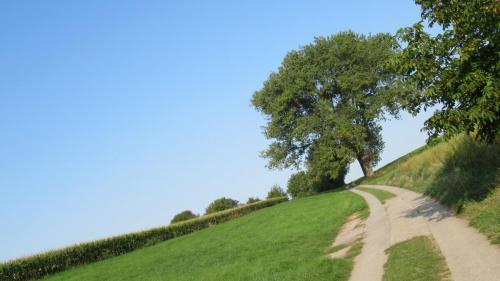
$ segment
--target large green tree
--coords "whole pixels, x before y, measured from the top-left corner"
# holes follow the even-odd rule
[[[398,36],[404,49],[394,63],[405,78],[419,86],[422,91],[411,99],[407,109],[415,113],[430,106],[442,107],[424,125],[431,139],[441,136],[449,137],[462,132],[473,133],[480,139],[491,142],[499,136],[500,128],[500,0],[415,0],[421,7],[422,21],[399,31]],[[434,27],[432,35],[425,31],[425,26]]]
[[[396,115],[399,105],[398,98],[404,88],[387,63],[394,55],[394,38],[388,34],[366,36],[347,31],[328,37],[317,37],[313,43],[287,54],[277,72],[272,73],[261,89],[253,94],[252,104],[268,118],[264,133],[266,137],[273,140],[268,149],[263,152],[263,156],[269,158],[269,168],[285,168],[305,164],[311,174],[320,177],[327,176],[333,180],[344,176],[348,166],[354,159],[358,160],[365,175],[370,176],[382,150],[383,146],[379,121],[384,118],[386,111]]]

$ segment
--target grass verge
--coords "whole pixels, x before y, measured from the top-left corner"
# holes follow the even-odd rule
[[[500,244],[500,188],[496,188],[485,200],[478,202],[471,201],[466,203],[464,207],[463,215],[469,220],[471,225],[479,230],[480,232],[485,233],[494,244]]]
[[[373,195],[383,203],[381,204],[384,204],[386,200],[391,198],[395,196],[393,193],[383,190],[374,188],[362,187],[358,187],[359,190],[367,192]]]
[[[390,247],[387,252],[389,256],[388,260],[384,266],[384,270],[383,281],[438,281],[447,280],[449,273],[445,260],[438,249],[430,238],[425,236],[420,236],[401,242]]]
[[[349,215],[366,208],[364,201],[358,196],[348,191],[339,191],[295,200],[255,212],[239,219],[132,252],[128,254],[72,269],[45,279],[50,281],[61,280],[202,280],[208,281],[214,280],[318,280],[347,280],[352,269],[352,256],[357,253],[353,252],[345,259],[329,259],[324,256],[324,251],[332,242],[336,234]],[[359,245],[353,251],[359,251]]]

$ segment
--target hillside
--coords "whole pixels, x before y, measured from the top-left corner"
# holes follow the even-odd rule
[[[366,202],[356,194],[343,190],[298,199],[256,211],[242,217],[183,236],[149,246],[123,255],[76,267],[48,277],[43,280],[199,280],[201,275],[206,280],[348,280],[350,275],[366,269],[360,267],[365,248],[370,248],[368,244],[347,248],[343,245],[331,246],[337,234],[350,215],[362,211],[365,219],[367,214]],[[416,150],[379,169],[372,178],[361,178],[355,183],[396,186],[432,196],[448,206],[484,234],[495,244],[500,243],[500,190],[499,186],[500,146],[480,144],[465,136],[459,136],[449,141],[423,147]],[[388,247],[389,259],[384,266],[384,280],[401,280],[401,276],[414,276],[414,280],[445,280],[447,269],[444,259],[430,236],[420,236]],[[385,203],[397,194],[378,189],[368,188],[357,188],[357,190],[372,193],[390,211],[391,205]],[[342,258],[327,258],[329,254],[344,248],[348,253]],[[434,260],[432,272],[428,260]],[[361,258],[355,262],[358,267],[354,268],[354,259]],[[387,231],[382,235],[389,239]]]
[[[470,224],[488,236],[493,243],[500,243],[500,143],[488,145],[479,143],[467,136],[459,136],[448,141],[426,146],[418,149],[379,169],[372,178],[358,180],[357,182],[363,184],[376,184],[398,186],[429,195],[437,199],[442,203],[452,208],[455,212],[469,220]]]
[[[50,277],[45,280],[200,280],[200,275],[205,280],[333,280],[347,280],[351,269],[354,252],[343,259],[329,259],[325,256],[336,234],[348,216],[366,207],[361,198],[347,191],[338,191],[287,202],[276,206],[257,211],[244,217],[185,236],[157,244],[128,254],[72,269]]]

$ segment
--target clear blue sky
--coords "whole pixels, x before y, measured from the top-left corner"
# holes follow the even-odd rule
[[[312,41],[314,36],[324,36],[348,29],[362,33],[392,32],[419,20],[419,9],[409,0],[375,1],[226,1],[5,1],[0,3],[0,200],[0,261],[80,242],[166,224],[176,212],[186,209],[201,213],[210,201],[225,195],[244,202],[250,195],[262,197],[275,182],[285,187],[290,171],[268,171],[258,153],[268,145],[261,132],[264,118],[250,106],[250,96],[280,63],[286,52]],[[384,138],[387,143],[382,164],[387,162],[423,144],[426,136],[419,131],[425,117],[411,118],[406,115],[401,121],[392,121],[384,124]],[[362,174],[356,163],[347,179],[356,178]]]

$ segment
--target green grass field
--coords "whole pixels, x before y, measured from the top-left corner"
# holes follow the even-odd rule
[[[402,187],[430,195],[434,197],[468,219],[472,225],[488,236],[493,243],[500,244],[500,143],[490,144],[490,145],[478,143],[468,136],[459,136],[449,141],[421,148],[393,162],[378,170],[373,177],[356,181],[363,184],[382,184]]]
[[[324,256],[340,228],[348,216],[367,207],[359,196],[347,191],[339,191],[295,200],[255,212],[244,217],[185,236],[164,242],[121,256],[83,266],[49,277],[43,280],[208,280],[263,280],[347,280],[352,268],[352,255],[344,259],[329,259]]]
[[[425,236],[420,236],[412,239],[395,244],[387,250],[389,257],[384,267],[384,271],[383,281],[440,281],[448,280],[449,271],[444,258],[437,247],[433,244],[432,240]]]
[[[370,193],[376,197],[384,204],[386,200],[391,198],[395,196],[393,193],[383,190],[372,188],[364,187],[360,187],[356,189]]]

